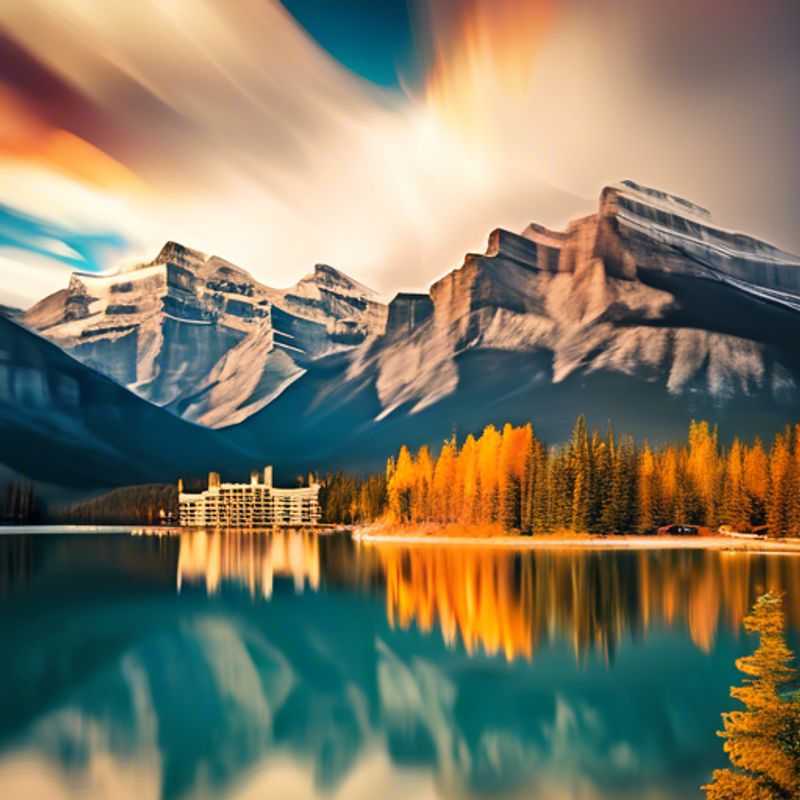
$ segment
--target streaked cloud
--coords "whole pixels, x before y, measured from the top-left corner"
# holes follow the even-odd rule
[[[108,265],[109,253],[124,251],[127,246],[126,240],[114,232],[86,233],[27,214],[0,203],[0,248],[7,248],[49,258],[76,269],[96,272]]]
[[[662,5],[652,0],[537,0],[522,4],[501,0],[464,0],[419,4],[420,60],[428,69],[426,81],[389,93],[353,75],[316,44],[277,0],[184,0],[98,3],[93,0],[6,0],[0,10],[0,203],[87,236],[111,230],[126,241],[126,257],[152,257],[166,238],[227,257],[272,285],[289,285],[315,262],[329,262],[379,290],[420,289],[459,263],[464,251],[480,249],[493,226],[520,228],[532,220],[558,225],[574,214],[590,212],[602,184],[627,176],[680,193],[710,207],[721,221],[800,250],[795,189],[800,167],[794,144],[800,134],[800,54],[783,43],[800,13],[792,4],[769,0],[771,14],[755,13],[751,3],[734,0],[721,15],[718,0]]]

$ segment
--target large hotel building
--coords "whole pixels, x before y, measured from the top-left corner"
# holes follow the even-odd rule
[[[256,470],[251,473],[250,483],[221,483],[219,473],[209,473],[208,489],[196,494],[184,493],[181,480],[178,485],[179,497],[179,522],[182,527],[233,528],[302,526],[318,524],[320,515],[318,497],[320,485],[313,481],[308,486],[291,489],[275,488],[272,484],[272,466],[266,466],[261,474]]]

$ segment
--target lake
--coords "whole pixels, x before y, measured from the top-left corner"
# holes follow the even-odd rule
[[[768,589],[784,591],[793,647],[800,627],[800,557],[712,551],[534,551],[359,545],[343,535],[196,533],[158,536],[116,532],[0,535],[0,798],[281,798],[531,798],[591,800],[703,797],[698,788],[725,759],[717,732],[722,711],[736,707],[728,688],[741,680],[733,662],[755,646],[740,624],[755,598]]]

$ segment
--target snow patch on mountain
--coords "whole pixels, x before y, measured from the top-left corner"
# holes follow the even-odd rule
[[[551,231],[532,223],[520,236],[504,230],[493,231],[484,255],[468,254],[462,266],[433,285],[430,292],[432,311],[415,326],[406,322],[395,336],[390,323],[387,336],[353,354],[348,381],[375,370],[381,420],[403,407],[411,415],[458,391],[458,360],[462,354],[476,349],[549,354],[554,384],[577,374],[613,372],[661,383],[670,396],[700,391],[721,404],[737,396],[766,392],[776,396],[797,392],[795,379],[762,342],[713,330],[714,319],[708,319],[709,330],[678,324],[683,307],[678,295],[640,279],[639,268],[695,279],[700,293],[706,282],[731,284],[732,276],[746,276],[761,296],[770,291],[768,273],[785,293],[800,285],[800,260],[749,237],[714,228],[708,211],[680,198],[628,182],[602,192],[600,213],[572,222],[564,232]],[[735,263],[719,259],[723,251],[729,252]],[[389,321],[396,316],[390,303]],[[635,234],[630,222],[637,220]],[[764,272],[768,262],[773,273]]]
[[[384,332],[387,311],[374,292],[331,267],[321,265],[291,288],[280,291],[260,284],[246,271],[217,256],[211,256],[169,241],[154,260],[104,275],[73,273],[68,289],[46,298],[27,312],[25,322],[86,364],[104,373],[156,404],[165,406],[191,420],[214,428],[237,423],[263,408],[303,375],[312,361],[354,347],[370,335]]]

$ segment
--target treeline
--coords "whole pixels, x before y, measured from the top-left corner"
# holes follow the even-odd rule
[[[56,516],[59,523],[70,524],[113,525],[153,525],[171,521],[176,522],[178,513],[178,499],[176,486],[171,484],[151,484],[118,488],[93,498],[59,509]]]
[[[638,445],[631,436],[617,436],[610,427],[606,432],[589,431],[585,418],[578,418],[568,444],[550,448],[537,438],[531,425],[515,427],[507,423],[501,431],[490,424],[477,439],[470,434],[459,447],[454,437],[444,443],[436,459],[424,445],[414,455],[405,447],[387,463],[387,519],[398,524],[453,523],[468,525],[500,524],[504,529],[536,534],[562,530],[605,533],[648,532],[669,523],[690,523],[715,529],[724,523],[741,532],[766,524],[771,536],[800,535],[800,426],[788,427],[774,438],[767,450],[759,438],[748,444],[736,439],[729,448],[720,447],[717,429],[704,422],[691,422],[686,442],[654,448],[646,443]]]
[[[0,524],[27,524],[40,521],[44,512],[43,505],[36,494],[32,483],[24,481],[11,481],[0,488]]]
[[[375,520],[384,514],[386,507],[386,493],[387,483],[385,475],[377,474],[364,478],[357,477],[340,472],[329,475],[322,479],[319,498],[323,522],[344,524],[348,525],[365,523]]]

